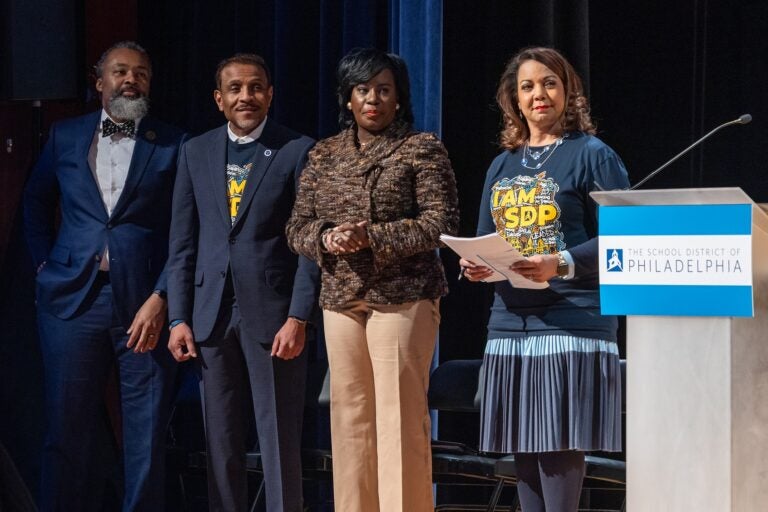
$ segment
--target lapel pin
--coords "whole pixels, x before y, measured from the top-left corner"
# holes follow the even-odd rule
[[[145,134],[145,138],[150,141],[152,141],[156,139],[156,133],[152,130],[148,130]]]
[[[264,156],[268,157],[271,156],[272,152],[272,151],[268,149],[264,151]]]

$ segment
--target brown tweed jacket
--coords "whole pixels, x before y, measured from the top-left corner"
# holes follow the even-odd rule
[[[309,161],[302,174],[298,194],[287,230],[289,246],[295,251],[317,261],[322,269],[321,308],[338,311],[350,302],[359,299],[378,304],[398,304],[439,297],[447,293],[447,283],[437,250],[441,233],[455,234],[459,224],[458,201],[454,174],[445,148],[435,135],[411,131],[409,126],[391,126],[361,151],[356,145],[354,127],[319,142],[309,154]],[[371,247],[350,255],[335,256],[322,250],[321,232],[344,222],[358,222],[368,220],[367,230]]]

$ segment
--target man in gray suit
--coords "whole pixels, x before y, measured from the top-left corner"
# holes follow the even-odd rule
[[[252,403],[266,483],[267,511],[302,511],[300,446],[306,372],[305,325],[315,307],[319,283],[319,268],[311,261],[293,254],[286,244],[285,227],[293,206],[300,174],[314,141],[266,118],[273,92],[269,71],[261,56],[241,53],[222,62],[217,71],[214,99],[229,123],[190,140],[182,148],[173,201],[170,240],[168,297],[171,328],[169,348],[178,361],[198,358],[201,369],[208,458],[209,509],[231,512],[247,510],[247,485],[245,463],[248,421]]]

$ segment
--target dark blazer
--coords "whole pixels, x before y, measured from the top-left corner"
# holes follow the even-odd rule
[[[272,343],[274,337],[289,315],[308,320],[315,307],[320,270],[315,263],[290,251],[287,245],[285,230],[297,191],[298,179],[314,141],[268,119],[257,146],[257,156],[248,179],[235,224],[231,223],[226,193],[227,129],[226,125],[189,140],[182,148],[174,194],[169,263],[169,319],[183,320],[192,325],[196,341],[203,342],[209,338],[217,318],[228,271],[232,274],[235,295],[242,313],[243,330],[249,339],[263,343]]]
[[[82,304],[96,277],[104,247],[110,248],[110,274],[116,310],[124,326],[130,325],[136,312],[155,289],[166,291],[165,267],[173,185],[179,147],[184,139],[184,133],[151,117],[144,117],[138,128],[135,147],[123,192],[111,215],[107,214],[96,180],[88,163],[88,154],[102,111],[59,122],[51,128],[49,140],[31,175],[25,191],[24,207],[26,235],[35,266],[47,262],[37,277],[37,306],[64,320],[72,317]],[[61,201],[61,221],[57,236],[55,225],[57,200]]]

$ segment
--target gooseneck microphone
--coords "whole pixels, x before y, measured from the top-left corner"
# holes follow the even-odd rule
[[[721,124],[683,150],[661,166],[649,174],[639,182],[629,188],[629,190],[633,190],[637,189],[664,169],[715,133],[728,126],[736,124],[747,124],[751,122],[752,118],[751,114],[744,114],[737,119]]]

